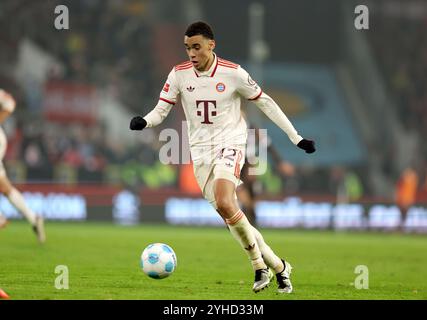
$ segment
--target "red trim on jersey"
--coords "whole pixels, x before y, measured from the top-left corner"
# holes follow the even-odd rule
[[[182,63],[181,63],[175,66],[177,68],[189,65],[191,65],[191,61],[187,61]]]
[[[176,67],[175,70],[178,70],[187,69],[191,67],[191,65],[187,65],[187,66]]]
[[[209,77],[213,77],[215,75],[218,65],[218,57],[216,57],[216,64],[214,68],[214,69]],[[198,72],[194,69],[194,71],[197,77],[199,77],[199,76]]]
[[[182,63],[175,66],[175,71],[178,71],[187,69],[191,67],[192,65],[193,64],[189,61]]]
[[[239,149],[239,151],[236,162],[235,167],[235,169],[234,176],[239,179],[240,177],[240,162],[242,158],[242,153]]]
[[[230,68],[236,69],[238,68],[238,64],[236,64],[230,61],[220,58],[218,58],[218,61],[219,65]]]
[[[164,98],[160,97],[159,100],[161,100],[170,104],[175,105],[175,103]]]
[[[247,100],[253,101],[258,99],[262,94],[263,93],[261,89],[260,93],[255,97]]]
[[[218,65],[219,61],[218,63],[218,57],[216,60],[216,64],[214,69],[210,77],[213,77],[215,75]]]
[[[226,64],[232,65],[233,66],[238,67],[238,64],[232,62],[221,58],[218,58],[219,62]]]
[[[179,71],[186,70],[191,68],[191,64],[190,66],[186,67],[175,68],[175,71]]]
[[[235,69],[239,68],[237,66],[227,65],[229,64],[218,63],[218,65],[229,68]]]
[[[224,61],[219,61],[220,64],[227,65],[232,67],[236,67],[237,69],[238,65],[230,63],[222,62]]]

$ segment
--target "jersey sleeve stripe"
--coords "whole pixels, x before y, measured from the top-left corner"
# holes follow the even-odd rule
[[[170,104],[175,105],[175,103],[164,98],[160,97],[159,100],[161,100]]]
[[[184,70],[190,68],[192,65],[190,61],[187,62],[183,63],[182,63],[178,65],[175,66],[175,71]]]
[[[190,69],[192,66],[190,65],[186,67],[175,68],[175,71],[178,71]]]
[[[222,62],[220,60],[219,64],[226,65],[228,66],[237,68],[238,66],[239,65],[233,64]]]
[[[261,90],[260,92],[256,97],[248,99],[248,100],[252,101],[256,100],[262,95],[263,91]]]
[[[217,59],[219,60],[219,62],[226,64],[232,65],[237,67],[239,65],[237,64],[232,62],[221,58]]]
[[[218,65],[229,68],[236,69],[238,68],[238,66],[234,66],[221,63],[218,63]]]
[[[182,63],[175,66],[177,68],[185,66],[191,65],[191,62],[189,61]]]

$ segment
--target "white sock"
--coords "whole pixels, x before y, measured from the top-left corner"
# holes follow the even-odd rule
[[[226,222],[232,235],[241,245],[245,250],[248,256],[251,260],[252,266],[254,270],[263,269],[268,268],[264,261],[262,257],[261,252],[258,245],[254,234],[251,225],[244,214],[240,209],[230,219],[226,219]]]
[[[11,192],[7,195],[7,197],[13,206],[28,220],[31,225],[35,225],[36,221],[36,216],[34,212],[26,205],[24,197],[22,195],[16,188],[12,188]]]
[[[261,252],[264,260],[267,265],[275,271],[275,273],[279,273],[283,271],[284,267],[283,264],[281,260],[272,250],[265,242],[263,237],[259,231],[254,227],[252,226],[255,237]]]

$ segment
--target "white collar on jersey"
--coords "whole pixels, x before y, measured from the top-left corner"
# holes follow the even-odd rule
[[[207,71],[198,71],[193,67],[195,73],[197,77],[213,77],[216,71],[218,63],[217,55],[214,52],[214,61],[211,66]]]

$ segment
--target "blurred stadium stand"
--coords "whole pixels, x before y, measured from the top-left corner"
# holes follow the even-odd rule
[[[400,175],[409,167],[415,170],[417,177],[417,202],[427,203],[427,148],[422,140],[427,134],[427,3],[420,1],[364,1],[370,10],[370,30],[359,31],[354,28],[354,8],[358,1],[289,1],[261,1],[265,10],[265,39],[268,49],[266,60],[259,75],[250,58],[248,1],[141,0],[115,1],[88,0],[56,1],[5,0],[0,2],[0,87],[10,91],[17,99],[18,109],[4,126],[8,136],[9,148],[4,161],[11,179],[18,183],[57,183],[66,184],[91,183],[127,186],[152,190],[176,190],[185,185],[178,165],[163,166],[157,158],[162,143],[157,140],[160,130],[167,127],[175,128],[180,132],[183,113],[179,106],[167,119],[161,128],[150,129],[141,134],[128,131],[128,121],[134,114],[145,114],[154,106],[163,83],[172,66],[186,60],[182,39],[185,28],[192,21],[202,19],[212,24],[217,38],[217,53],[225,58],[242,64],[280,104],[302,134],[316,140],[319,152],[309,158],[285,141],[285,136],[270,121],[263,119],[263,127],[267,128],[282,156],[297,166],[297,177],[279,180],[273,187],[268,185],[271,180],[259,176],[265,196],[299,195],[308,199],[325,198],[335,201],[341,190],[356,180],[357,200],[393,202]],[[55,5],[66,4],[70,14],[70,30],[56,30],[53,25]],[[270,177],[278,176],[271,167]],[[245,108],[257,108],[250,103]]]

